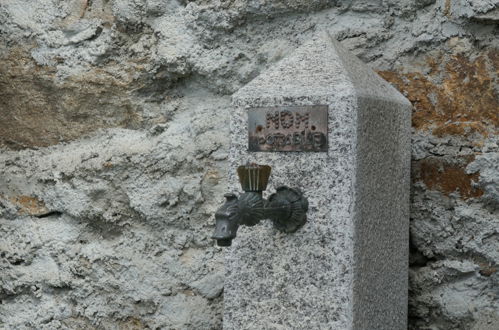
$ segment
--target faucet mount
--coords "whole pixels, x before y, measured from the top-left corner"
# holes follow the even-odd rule
[[[217,240],[217,246],[230,246],[232,241],[236,236],[237,231],[240,225],[253,226],[257,224],[264,219],[270,219],[273,223],[275,228],[286,233],[291,233],[297,231],[306,221],[306,213],[308,209],[308,202],[299,189],[295,189],[284,186],[278,187],[275,193],[271,195],[268,199],[264,199],[262,195],[267,186],[271,171],[271,167],[267,165],[261,165],[252,164],[237,167],[237,172],[241,186],[244,192],[239,197],[235,194],[231,193],[225,194],[226,201],[215,213],[216,226],[212,238]]]

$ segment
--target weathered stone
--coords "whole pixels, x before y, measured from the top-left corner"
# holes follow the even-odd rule
[[[14,196],[8,198],[12,203],[18,207],[19,213],[21,215],[41,216],[49,214],[50,210],[46,207],[44,202],[35,197],[31,196]]]
[[[488,22],[494,23],[499,21],[499,8],[496,0],[460,0],[453,2],[447,1],[448,10],[454,17],[463,18],[469,18],[487,23]]]
[[[284,57],[322,28],[339,36],[345,46],[378,71],[393,72],[394,77],[386,76],[416,104],[416,129],[413,134],[413,160],[429,158],[431,190],[422,180],[413,180],[411,213],[412,265],[409,326],[414,330],[441,328],[467,330],[488,324],[499,307],[492,294],[497,286],[497,214],[497,174],[493,153],[499,153],[497,126],[490,111],[496,107],[491,88],[497,88],[497,21],[489,17],[497,11],[486,1],[385,0],[364,10],[352,1],[299,1],[81,0],[2,0],[0,7],[0,61],[2,86],[0,104],[0,193],[4,196],[37,196],[53,213],[40,219],[23,213],[9,199],[0,197],[0,251],[7,251],[5,257],[0,256],[0,313],[3,328],[58,329],[141,327],[173,329],[220,329],[223,298],[207,299],[190,284],[223,272],[219,249],[211,247],[212,216],[221,201],[227,173],[228,96]],[[458,275],[440,261],[470,261],[478,266],[475,272]],[[36,276],[41,273],[57,274],[51,258],[39,259],[34,267],[26,266],[41,256],[52,256],[63,277],[63,283]],[[469,122],[453,113],[461,101],[463,112],[474,111]],[[458,192],[469,183],[471,195],[464,200]],[[130,263],[124,247],[132,246],[134,257]],[[469,165],[467,174],[461,172],[473,155],[476,160]],[[433,58],[437,66],[434,71],[426,58]],[[14,109],[18,109],[19,121],[12,118]],[[127,288],[123,283],[140,278]],[[86,248],[85,255],[72,253]],[[117,256],[110,261],[102,261],[110,255]],[[471,197],[479,190],[485,194]]]
[[[426,57],[427,64],[422,66],[421,71],[427,68],[428,73],[420,72],[401,73],[397,72],[378,72],[381,76],[394,84],[413,103],[415,110],[413,116],[413,127],[421,130],[430,129],[435,136],[456,135],[471,135],[476,133],[484,135],[497,134],[499,125],[499,95],[494,82],[497,78],[496,74],[499,68],[499,58],[497,50],[490,50],[472,59],[458,53],[449,57],[441,53]]]
[[[413,163],[412,169],[413,171],[413,181],[417,181],[422,180],[428,189],[440,191],[446,195],[454,193],[465,199],[473,197],[479,197],[483,195],[483,190],[475,186],[478,181],[479,173],[470,174],[466,172],[466,167],[470,162],[470,157],[454,158],[450,159],[446,158],[430,157]]]
[[[477,156],[475,160],[466,167],[466,171],[469,175],[473,175],[475,183],[481,187],[485,192],[484,199],[499,209],[499,177],[497,174],[499,171],[499,153],[495,152],[492,152]]]
[[[221,166],[210,157],[211,153],[226,149],[226,134],[223,130],[211,136],[217,144],[195,145],[194,137],[214,128],[223,117],[228,102],[217,99],[208,107],[189,104],[180,105],[183,115],[171,121],[167,127],[152,134],[142,131],[115,129],[57,147],[37,150],[5,151],[0,155],[0,193],[6,199],[0,198],[0,270],[0,296],[10,302],[0,309],[0,318],[6,328],[48,328],[93,328],[97,323],[104,328],[126,327],[218,329],[221,323],[222,264],[220,250],[212,246],[210,216],[223,190],[224,178],[220,178]],[[219,104],[218,117],[200,121],[214,104]],[[6,198],[19,190],[38,197],[40,201],[30,197]],[[51,212],[40,217],[41,199]],[[208,93],[202,99],[211,100]],[[30,176],[24,175],[28,167]]]
[[[101,128],[112,127],[137,128],[142,121],[140,106],[133,101],[131,95],[133,88],[130,81],[125,81],[114,77],[104,70],[96,69],[91,72],[72,77],[61,83],[54,82],[55,68],[36,65],[23,50],[18,48],[13,50],[4,58],[0,62],[0,110],[2,117],[0,124],[0,146],[15,149],[19,149],[48,146],[71,140]]]
[[[241,229],[226,258],[224,329],[266,329],[276,327],[291,329],[406,329],[408,235],[409,147],[410,104],[405,98],[330,37],[325,35],[307,43],[237,92],[233,97],[235,108],[231,122],[231,172],[229,176],[233,188],[239,186],[233,172],[238,165],[250,162],[272,166],[270,191],[281,185],[300,188],[309,201],[308,222],[297,232],[289,235],[278,233],[267,224]],[[251,107],[302,105],[329,105],[329,148],[327,153],[253,153],[247,151],[247,109]]]

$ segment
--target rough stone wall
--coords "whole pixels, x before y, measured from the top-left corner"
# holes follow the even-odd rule
[[[223,278],[222,252],[211,243],[212,216],[225,190],[228,121],[231,94],[320,30],[327,30],[413,101],[413,176],[411,230],[410,329],[494,329],[499,321],[499,109],[498,97],[499,39],[499,8],[496,0],[217,0],[41,0],[37,1],[3,0],[0,4],[0,305],[0,327],[7,329],[221,329]]]

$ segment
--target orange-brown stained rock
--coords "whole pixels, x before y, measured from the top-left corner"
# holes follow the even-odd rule
[[[450,17],[451,7],[451,0],[445,0],[444,9],[443,13],[445,14],[443,15]]]
[[[0,59],[0,147],[7,147],[11,149],[19,149],[52,145],[60,142],[74,139],[100,128],[113,127],[134,128],[140,121],[139,109],[133,103],[131,94],[131,79],[127,80],[118,79],[101,69],[95,68],[84,74],[66,79],[63,83],[57,83],[55,79],[55,69],[47,66],[38,66],[31,59],[26,49],[15,48],[11,50],[9,56]]]
[[[480,269],[479,273],[483,276],[489,277],[493,275],[493,274],[497,272],[497,268],[495,267],[490,266],[487,264],[480,264]]]
[[[135,330],[140,330],[149,328],[139,319],[134,317],[128,317],[125,321],[121,321],[120,324],[120,329]]]
[[[475,133],[485,135],[499,132],[499,96],[497,92],[499,61],[499,50],[490,50],[474,58],[468,58],[461,54],[447,55],[440,53],[431,57],[427,57],[423,69],[429,68],[429,73],[424,75],[420,72],[412,72],[406,73],[386,71],[378,72],[383,78],[395,85],[414,105],[414,110],[412,122],[414,128],[421,130],[431,129],[433,134],[437,136],[454,135],[469,135]]]
[[[9,201],[18,207],[18,213],[21,215],[26,215],[37,216],[44,215],[49,213],[49,209],[46,207],[44,202],[35,197],[30,196],[20,195],[21,196],[9,197]]]
[[[478,182],[479,177],[479,173],[467,174],[465,170],[467,164],[473,160],[464,158],[457,160],[453,159],[432,158],[413,162],[413,175],[414,181],[421,181],[431,190],[437,190],[447,195],[458,191],[462,199],[467,199],[473,197],[479,197],[483,195],[483,191],[473,186],[473,182]]]

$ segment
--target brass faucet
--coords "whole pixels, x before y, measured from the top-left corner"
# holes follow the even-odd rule
[[[240,225],[253,226],[257,224],[264,219],[268,219],[272,220],[275,228],[286,233],[290,233],[294,232],[306,222],[306,213],[308,209],[308,202],[299,189],[294,189],[284,186],[278,187],[275,192],[266,201],[262,196],[262,192],[266,189],[270,175],[271,167],[267,165],[261,165],[252,164],[237,167],[237,173],[244,193],[237,197],[237,195],[232,193],[225,194],[226,201],[215,213],[216,226],[212,238],[217,240],[217,246],[230,246],[232,241],[236,236],[237,231]]]

